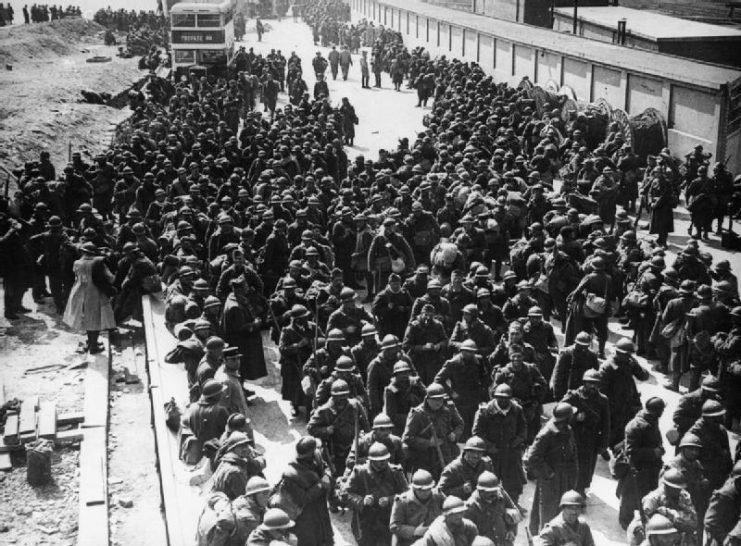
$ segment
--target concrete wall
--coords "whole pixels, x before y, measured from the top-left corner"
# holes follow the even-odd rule
[[[569,56],[551,49],[548,41],[541,44],[521,43],[497,36],[497,22],[493,18],[488,32],[464,27],[452,17],[450,23],[419,14],[418,34],[414,22],[418,15],[413,13],[408,34],[405,23],[400,30],[409,47],[424,46],[434,55],[440,55],[478,62],[484,70],[498,81],[504,81],[516,86],[524,75],[543,85],[552,79],[557,85],[570,85],[580,102],[587,103],[604,97],[614,108],[624,109],[631,115],[638,114],[651,106],[661,112],[667,121],[669,146],[674,153],[684,155],[698,142],[714,154],[732,155],[729,165],[731,169],[741,170],[741,128],[726,135],[725,90],[704,89],[680,82],[647,75],[644,70],[634,72],[608,64],[590,61],[588,50],[581,56]],[[363,0],[351,0],[355,18],[373,18],[373,5],[383,0],[365,0],[366,9],[363,13]],[[406,9],[390,8],[396,10],[395,18],[406,21]],[[377,8],[375,21],[383,24],[383,10]],[[429,25],[429,42],[427,38],[427,25]],[[523,33],[527,32],[527,26],[523,26]],[[483,0],[477,0],[478,8]]]

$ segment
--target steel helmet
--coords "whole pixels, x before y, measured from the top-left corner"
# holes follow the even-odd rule
[[[269,483],[263,477],[259,476],[252,476],[248,481],[245,487],[245,495],[248,496],[256,494],[261,492],[270,491],[271,487]]]
[[[461,343],[460,350],[462,351],[477,352],[478,348],[475,342],[476,341],[470,340],[472,339],[467,339]]]
[[[678,531],[670,520],[661,514],[654,514],[649,520],[645,527],[646,536],[659,535],[664,535],[678,533]]]
[[[332,383],[331,390],[331,396],[346,396],[350,394],[350,389],[348,383],[342,379],[338,379]]]
[[[368,460],[375,461],[387,460],[390,459],[390,454],[387,447],[383,443],[375,442],[370,446],[368,453]]]
[[[423,469],[419,469],[413,474],[412,479],[412,487],[416,489],[432,489],[434,486],[434,480],[432,475],[428,471]]]
[[[721,416],[725,414],[725,409],[720,402],[711,399],[704,402],[702,406],[702,416],[712,417]]]
[[[446,395],[445,388],[440,384],[434,382],[427,386],[426,393],[427,398],[444,398]]]
[[[573,506],[584,507],[584,499],[581,494],[574,490],[569,490],[562,495],[559,504],[560,509],[565,506]]]
[[[474,317],[478,315],[478,309],[475,304],[470,303],[464,306],[462,313],[467,314],[474,316]]]
[[[372,428],[374,429],[389,428],[393,428],[393,424],[389,416],[384,413],[379,413],[374,419]]]
[[[554,407],[553,412],[553,417],[556,422],[566,421],[566,420],[570,419],[574,411],[573,406],[567,403],[561,402]]]
[[[464,447],[464,451],[477,451],[483,453],[486,451],[486,445],[485,441],[481,438],[477,436],[471,436],[466,442]]]
[[[502,398],[512,398],[513,394],[512,390],[510,386],[506,384],[500,384],[495,388],[494,395],[495,398],[501,397]]]
[[[585,371],[583,375],[583,382],[600,382],[601,378],[600,373],[596,370],[590,369]]]
[[[528,312],[528,316],[543,316],[543,313],[541,308],[537,306],[534,306],[530,308]]]
[[[464,501],[456,496],[452,495],[447,497],[443,503],[443,515],[447,515],[465,512],[467,510],[464,504]]]
[[[499,490],[501,484],[499,478],[493,473],[489,471],[483,471],[479,476],[477,482],[477,489],[485,491],[495,491]]]
[[[679,444],[678,448],[689,447],[693,447],[701,449],[702,447],[701,441],[699,437],[692,433],[687,432],[682,438]]]
[[[259,526],[263,530],[276,530],[292,528],[295,524],[283,510],[279,508],[270,508],[265,513],[262,524]]]
[[[381,346],[381,350],[392,349],[400,346],[398,338],[392,334],[388,334],[383,338]]]
[[[666,471],[662,477],[662,483],[667,486],[678,489],[687,489],[687,483],[686,479],[682,473],[678,469],[671,468]]]
[[[399,360],[394,364],[392,374],[394,375],[402,373],[411,373],[412,369],[409,363],[403,360]]]
[[[615,345],[615,350],[618,352],[631,354],[635,352],[635,347],[632,341],[626,338],[621,338]]]
[[[367,324],[364,324],[361,331],[361,336],[363,337],[370,336],[374,336],[378,333],[374,325],[370,323],[365,323]]]
[[[335,367],[336,371],[351,371],[355,370],[355,363],[349,356],[343,355],[337,359]]]
[[[343,342],[345,341],[345,337],[342,331],[340,330],[335,328],[335,329],[330,330],[328,334],[327,341],[338,341]]]

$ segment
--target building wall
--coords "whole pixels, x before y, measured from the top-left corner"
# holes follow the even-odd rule
[[[409,47],[424,46],[433,55],[443,55],[478,62],[487,74],[493,75],[497,81],[504,81],[516,86],[524,76],[543,85],[552,79],[557,85],[568,85],[573,89],[579,102],[585,103],[604,98],[615,108],[625,109],[631,115],[638,114],[651,107],[661,112],[667,121],[669,145],[675,154],[683,155],[699,143],[717,156],[718,151],[731,156],[729,168],[741,170],[741,129],[735,128],[727,134],[718,122],[726,117],[721,107],[724,103],[724,92],[698,88],[683,83],[652,77],[638,70],[634,72],[591,61],[587,50],[583,57],[571,57],[549,49],[549,43],[535,44],[515,43],[497,36],[496,21],[492,21],[491,30],[485,33],[421,15],[410,14],[409,33],[404,23],[400,31]],[[383,15],[386,10],[374,8],[382,0],[351,0],[355,16],[372,19],[383,24]],[[394,21],[406,21],[406,10],[394,8]]]

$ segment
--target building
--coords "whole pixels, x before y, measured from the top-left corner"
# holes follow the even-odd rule
[[[731,27],[697,22],[648,11],[617,6],[601,7],[583,7],[580,0],[577,15],[577,34],[586,38],[612,43],[621,43],[626,46],[731,66],[741,67],[741,30]],[[556,7],[554,11],[553,29],[562,32],[573,32],[573,7]],[[618,27],[621,21],[625,21],[624,39],[619,36]]]
[[[551,29],[553,25],[552,12],[553,8],[573,6],[573,0],[470,0],[472,4],[472,11],[478,14],[505,20],[543,27]],[[579,0],[579,6],[608,6],[608,0]]]
[[[624,110],[630,115],[639,115],[648,108],[655,108],[667,123],[668,145],[676,155],[685,155],[698,143],[717,158],[729,158],[728,165],[733,172],[741,172],[741,71],[720,66],[612,44],[536,27],[427,4],[416,0],[350,0],[354,17],[367,19],[399,31],[410,48],[423,46],[433,55],[445,55],[477,63],[497,80],[517,85],[525,75],[534,83],[543,85],[552,80],[557,87],[567,86],[572,89],[578,103],[584,104],[604,99],[614,108]]]

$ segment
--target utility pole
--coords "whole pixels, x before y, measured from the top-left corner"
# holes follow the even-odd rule
[[[574,0],[573,22],[573,34],[577,36],[578,28],[578,0]]]

